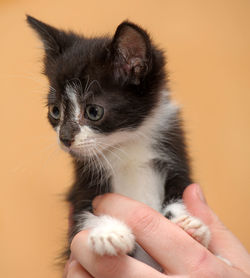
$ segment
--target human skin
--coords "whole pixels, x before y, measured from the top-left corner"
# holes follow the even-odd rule
[[[89,231],[85,230],[77,234],[74,238],[71,245],[71,256],[65,267],[64,277],[71,278],[88,278],[92,277],[99,278],[126,278],[130,277],[137,278],[163,278],[172,277],[179,278],[190,277],[199,278],[208,277],[245,278],[250,277],[250,256],[246,250],[235,236],[220,222],[218,218],[207,205],[200,188],[197,184],[192,184],[186,188],[183,198],[189,212],[193,215],[201,219],[210,229],[212,235],[209,250],[204,247],[187,233],[160,214],[149,207],[143,204],[120,195],[114,194],[107,194],[98,197],[93,201],[94,212],[96,215],[107,214],[117,218],[125,222],[132,230],[138,243],[162,266],[164,273],[160,273],[154,269],[131,257],[126,255],[114,256],[98,256],[90,250],[87,244],[87,240]],[[217,254],[230,261],[231,265],[227,264],[216,256]]]

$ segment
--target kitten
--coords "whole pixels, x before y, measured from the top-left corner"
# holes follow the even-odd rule
[[[123,253],[131,253],[135,246],[135,239],[130,228],[117,219],[105,215],[97,217],[92,214],[91,202],[95,196],[109,192],[116,192],[144,203],[161,213],[186,230],[193,229],[193,237],[207,247],[209,242],[210,234],[209,230],[200,220],[189,215],[182,201],[183,190],[192,182],[178,107],[171,101],[167,87],[167,76],[165,70],[165,60],[163,52],[153,44],[147,32],[135,24],[125,21],[119,25],[113,37],[106,37],[89,38],[70,32],[59,30],[27,15],[27,22],[38,34],[44,45],[44,73],[48,78],[50,85],[50,91],[48,95],[48,120],[56,131],[60,147],[74,157],[75,181],[68,195],[68,200],[73,208],[73,222],[68,243],[80,230],[90,228],[89,245],[96,254],[116,255]]]

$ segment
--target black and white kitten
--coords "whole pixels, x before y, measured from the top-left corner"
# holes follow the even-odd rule
[[[40,37],[44,45],[44,72],[48,79],[51,87],[48,97],[48,119],[57,133],[60,146],[74,157],[75,181],[68,195],[68,200],[73,208],[73,223],[69,238],[69,243],[76,233],[83,229],[90,228],[89,245],[98,255],[114,255],[131,252],[134,248],[135,240],[131,230],[122,222],[108,216],[93,216],[91,202],[95,196],[109,192],[116,192],[146,204],[181,226],[185,230],[194,229],[193,236],[204,245],[208,246],[210,235],[208,228],[198,219],[190,216],[182,202],[182,195],[185,187],[191,183],[190,172],[178,107],[170,100],[165,69],[165,60],[163,52],[154,46],[147,32],[131,22],[125,21],[119,25],[113,37],[88,38],[54,28],[28,15],[27,21]]]

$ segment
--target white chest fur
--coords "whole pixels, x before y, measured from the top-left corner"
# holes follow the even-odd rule
[[[105,154],[112,167],[112,186],[113,192],[121,194],[144,203],[158,211],[161,211],[164,197],[164,184],[166,177],[154,170],[152,163],[153,159],[158,158],[163,159],[168,161],[170,159],[166,153],[157,153],[151,146],[156,143],[162,129],[167,130],[172,124],[175,121],[178,108],[175,104],[167,100],[167,92],[162,90],[162,97],[157,108],[155,110],[150,117],[146,119],[140,128],[134,131],[117,133],[106,138],[108,141],[110,146],[114,146],[118,142],[117,148],[112,148],[112,152]],[[125,141],[124,138],[131,138]]]
[[[146,140],[142,140],[140,139],[129,143],[115,151],[107,156],[108,159],[113,169],[112,172],[112,188],[113,192],[118,193],[144,203],[160,212],[164,196],[164,177],[163,177],[153,169],[152,160],[156,155],[150,147]]]

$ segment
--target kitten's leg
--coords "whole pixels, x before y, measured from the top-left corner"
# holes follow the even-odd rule
[[[210,231],[208,227],[199,219],[195,217],[190,215],[187,211],[182,201],[181,200],[177,200],[166,205],[163,210],[163,215],[178,225],[195,239],[200,242],[200,243],[206,247],[208,247],[210,239]]]
[[[82,219],[81,223],[81,227],[77,227],[79,231],[85,229],[90,229],[90,233],[88,239],[88,244],[91,249],[96,253],[100,255],[113,255],[124,254],[132,252],[134,248],[135,244],[135,239],[129,227],[125,224],[119,220],[107,215],[96,216],[89,212],[85,212],[79,217]]]

